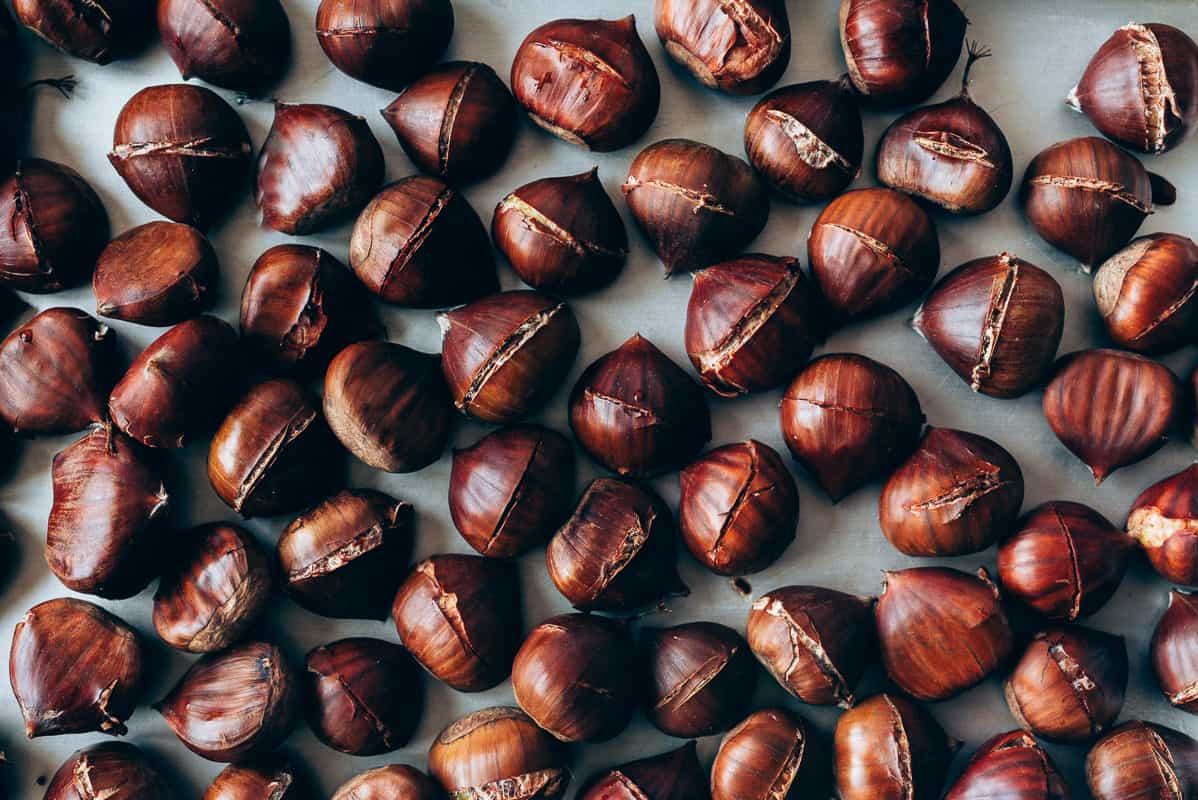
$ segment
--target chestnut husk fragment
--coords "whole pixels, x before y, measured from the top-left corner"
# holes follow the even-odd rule
[[[1093,286],[1096,305],[1111,340],[1119,347],[1147,354],[1169,353],[1190,343],[1198,327],[1198,244],[1187,237],[1169,233],[1157,233],[1136,239],[1101,265],[1095,273]]]
[[[455,20],[451,0],[322,0],[316,15],[316,31],[320,46],[334,66],[351,77],[378,87],[397,91],[433,66],[444,52],[452,36]]]
[[[697,757],[696,742],[692,741],[674,750],[616,766],[595,775],[578,793],[579,800],[709,800],[710,796],[705,773]]]
[[[654,726],[667,734],[681,738],[693,738],[715,734],[729,729],[746,715],[757,679],[756,664],[744,639],[734,629],[712,622],[694,622],[667,628],[643,630],[640,643],[649,664],[650,689],[645,706],[646,715]]]
[[[1133,720],[1123,724],[1108,733],[1093,746],[1087,756],[1085,764],[1086,782],[1095,800],[1126,800],[1133,797],[1156,798],[1188,798],[1198,791],[1198,742],[1186,734],[1151,722]]]
[[[443,794],[431,779],[419,770],[407,765],[388,765],[368,770],[349,779],[335,790],[331,800],[439,800]]]
[[[723,738],[712,765],[711,784],[711,800],[796,800],[828,796],[832,781],[827,747],[805,719],[781,708],[768,708],[753,712]]]
[[[66,54],[102,65],[135,55],[152,35],[154,25],[153,13],[146,0],[100,0],[96,2],[80,0],[15,0],[13,9],[18,20],[44,41]]]
[[[174,800],[177,796],[170,781],[143,752],[132,744],[121,742],[104,742],[91,745],[76,752],[61,765],[50,779],[45,792],[44,800],[140,800]]]
[[[1132,504],[1126,524],[1127,534],[1139,543],[1157,573],[1172,583],[1194,586],[1198,585],[1198,462],[1185,469],[1165,478],[1144,490]]]
[[[1150,659],[1158,685],[1168,701],[1174,706],[1190,713],[1198,713],[1198,641],[1198,605],[1194,594],[1173,589],[1169,595],[1168,607],[1157,623],[1150,642]]]
[[[110,242],[99,255],[92,278],[97,315],[153,326],[170,326],[186,320],[212,305],[219,272],[218,258],[210,242],[196,229],[181,223],[155,221],[131,229]]]
[[[307,800],[314,796],[314,792],[288,759],[274,756],[244,763],[229,765],[221,771],[207,788],[201,800]]]
[[[658,0],[655,4],[655,29],[667,53],[705,86],[735,95],[748,95],[760,93],[776,82],[785,71],[790,60],[791,38],[785,0]]]
[[[278,0],[157,0],[158,30],[165,49],[178,68],[183,80],[198,78],[208,83],[228,89],[257,94],[278,82],[291,62],[291,31],[286,12]]]
[[[975,800],[979,798],[1002,798],[1006,800],[1070,800],[1071,795],[1067,784],[1051,758],[1028,732],[1018,730],[999,734],[984,742],[972,756],[962,772],[948,790],[943,800]]]

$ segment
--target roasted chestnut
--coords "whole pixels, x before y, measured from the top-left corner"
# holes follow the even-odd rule
[[[1198,324],[1198,244],[1186,237],[1167,233],[1159,233],[1137,239],[1104,262],[1094,275],[1094,294],[1097,307],[1112,341],[1120,347],[1150,354],[1171,352],[1189,343]]]
[[[667,275],[698,269],[730,258],[738,253],[763,230],[769,215],[769,197],[765,186],[745,161],[708,145],[685,139],[665,139],[647,147],[634,158],[622,190],[634,219],[665,266]]]
[[[1087,755],[1085,766],[1087,784],[1095,800],[1123,800],[1134,797],[1184,798],[1198,791],[1198,741],[1185,734],[1154,723],[1135,720],[1120,725],[1097,742]]]
[[[454,12],[449,0],[322,0],[316,15],[316,32],[321,47],[334,66],[351,77],[378,87],[397,91],[434,65],[449,44],[454,28]]]
[[[392,614],[401,643],[422,666],[440,680],[460,691],[480,691],[491,688],[507,678],[523,633],[519,576],[513,563],[474,556],[447,554],[433,556],[418,564],[399,587],[392,606]]]
[[[389,765],[366,771],[348,780],[335,790],[331,800],[438,800],[442,793],[425,774],[414,768],[406,765]]]
[[[645,710],[650,722],[667,734],[682,738],[707,736],[727,730],[745,716],[757,679],[756,665],[743,638],[731,628],[711,622],[695,622],[664,629],[648,629],[642,634],[641,645],[647,657],[651,680]]]
[[[880,363],[856,354],[832,354],[815,359],[788,385],[780,405],[781,431],[790,451],[835,503],[866,483],[887,475],[916,448],[924,420],[919,401],[910,385],[895,371]]]
[[[578,793],[579,800],[708,800],[710,796],[706,775],[697,757],[696,742],[692,741],[678,749],[616,766],[595,775]]]
[[[62,764],[50,779],[44,796],[44,800],[164,800],[172,800],[177,796],[171,784],[148,757],[135,746],[122,742],[105,742],[92,745],[76,752]]]
[[[15,0],[13,9],[19,21],[49,44],[70,55],[103,65],[115,60],[132,56],[143,46],[153,31],[153,14],[144,0]]]
[[[573,312],[567,304],[532,291],[514,291],[497,293],[439,315],[438,320],[443,333],[441,366],[454,404],[460,411],[479,420],[496,424],[512,423],[541,407],[558,388],[573,364],[580,345],[580,330]]]
[[[286,759],[270,757],[246,763],[229,765],[221,771],[205,791],[202,800],[307,800],[312,794],[311,788]]]
[[[1180,472],[1165,478],[1144,490],[1133,503],[1127,521],[1127,533],[1140,544],[1155,570],[1168,581],[1189,586],[1198,586],[1198,462]]]
[[[286,12],[278,0],[157,0],[157,24],[162,43],[184,79],[198,78],[220,87],[254,93],[270,87],[280,79],[289,65],[291,56],[291,32]]]
[[[831,785],[830,765],[826,746],[819,739],[806,720],[783,709],[771,708],[753,712],[723,738],[712,766],[711,783],[711,800],[781,800],[828,796]]]
[[[274,120],[258,158],[255,198],[265,226],[292,235],[309,234],[329,226],[346,215],[359,212],[382,186],[385,169],[383,151],[364,119],[329,105],[277,103]],[[185,0],[159,0],[163,2],[180,2]]]
[[[667,53],[706,86],[737,95],[757,94],[775,83],[785,71],[790,58],[791,44],[789,21],[784,0],[736,0],[730,3],[723,0],[658,0],[655,4],[655,29]]]
[[[1031,735],[1024,731],[1013,731],[994,736],[980,746],[946,794],[943,800],[974,800],[978,798],[999,797],[1014,800],[1069,800],[1070,794],[1068,786],[1050,757]]]
[[[1193,594],[1175,590],[1170,591],[1168,607],[1157,623],[1150,644],[1150,657],[1158,685],[1171,704],[1190,713],[1198,713],[1198,652],[1194,646],[1198,632],[1198,608]]]
[[[122,620],[90,602],[66,597],[43,602],[30,609],[15,626],[9,657],[9,673],[12,690],[25,723],[25,734],[30,738],[73,733],[98,732],[122,736],[126,731],[125,721],[133,714],[141,692],[143,652],[136,633]]]
[[[186,224],[155,221],[133,228],[110,242],[99,255],[92,279],[98,315],[152,326],[168,326],[184,321],[212,305],[219,272],[219,263],[213,247],[202,233]]]
[[[540,728],[520,709],[509,707],[491,707],[472,712],[450,724],[434,740],[428,755],[429,771],[447,793],[455,797],[502,797],[513,800],[556,800],[563,795],[571,779],[562,749],[550,735]]]
[[[600,152],[619,149],[638,139],[653,122],[659,108],[660,86],[655,67],[636,31],[635,18],[631,15],[618,20],[559,19],[540,26],[527,35],[514,56],[510,79],[513,93],[534,123],[561,139]]]

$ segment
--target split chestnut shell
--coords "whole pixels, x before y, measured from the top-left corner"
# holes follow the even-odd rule
[[[1085,765],[1086,781],[1095,800],[1125,800],[1132,797],[1159,798],[1186,797],[1198,790],[1198,742],[1186,734],[1151,722],[1133,720],[1120,725],[1097,742],[1087,756]]]
[[[1187,237],[1168,233],[1157,233],[1136,239],[1104,262],[1095,272],[1093,289],[1097,308],[1112,341],[1119,347],[1147,354],[1168,353],[1190,343],[1198,329],[1198,243]]]
[[[785,71],[791,55],[791,35],[785,0],[658,0],[655,4],[655,29],[667,53],[705,86],[735,95],[757,94],[775,83]]]
[[[1198,599],[1193,594],[1174,589],[1170,592],[1167,609],[1158,621],[1150,642],[1150,659],[1157,682],[1166,699],[1175,707],[1191,713],[1198,713]]]
[[[1198,586],[1198,462],[1185,469],[1165,478],[1144,490],[1132,504],[1126,524],[1127,533],[1140,544],[1156,572],[1169,582],[1190,586]]]
[[[213,85],[254,94],[267,89],[282,77],[291,61],[291,31],[286,12],[279,0],[157,0],[157,21],[162,43],[184,79],[198,78]]]
[[[1010,800],[1069,800],[1071,791],[1051,758],[1029,732],[1018,730],[996,735],[982,744],[973,755],[961,774],[949,788],[943,800],[975,800],[979,798],[1006,798]]]
[[[826,745],[805,719],[784,709],[768,708],[751,713],[723,738],[712,765],[711,784],[711,800],[770,800],[789,798],[813,798],[829,796],[832,775]]]
[[[571,779],[566,763],[564,750],[550,734],[536,725],[530,717],[518,708],[503,706],[479,709],[451,723],[435,737],[428,753],[429,771],[444,790],[455,798],[501,796],[512,800],[556,800],[563,795]]]
[[[710,796],[705,773],[698,759],[694,740],[677,749],[616,766],[595,775],[578,793],[579,800],[707,800]]]
[[[134,745],[122,742],[105,742],[91,745],[76,752],[61,765],[50,779],[44,796],[45,800],[91,800],[102,797],[106,800],[172,800],[177,797],[173,783],[160,771],[152,760]],[[86,775],[86,782],[80,779]]]

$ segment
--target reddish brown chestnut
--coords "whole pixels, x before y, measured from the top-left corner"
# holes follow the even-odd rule
[[[288,68],[291,56],[291,32],[286,12],[278,0],[157,0],[158,29],[164,46],[185,80],[197,78],[223,88],[258,93],[276,83]]]
[[[711,783],[711,800],[773,800],[797,800],[808,797],[826,797],[831,787],[830,765],[826,745],[819,740],[807,721],[783,709],[772,708],[753,712],[723,738],[712,766]]]
[[[1119,347],[1149,354],[1171,352],[1189,343],[1198,327],[1198,243],[1184,236],[1162,233],[1139,238],[1104,262],[1094,275],[1094,293],[1097,307],[1112,341]]]
[[[1180,472],[1165,478],[1144,490],[1132,504],[1126,526],[1128,534],[1139,543],[1156,571],[1169,582],[1193,586],[1198,585],[1198,462]]]
[[[976,800],[976,798],[999,797],[1011,800],[1069,800],[1071,795],[1068,786],[1050,757],[1031,735],[1024,731],[1013,731],[994,736],[980,746],[946,794],[944,800]]]
[[[288,760],[277,757],[270,757],[246,763],[229,765],[221,771],[208,787],[201,800],[307,800],[312,794],[312,790]]]
[[[425,774],[414,768],[406,765],[390,765],[366,771],[348,780],[335,790],[331,800],[438,800],[441,796],[440,790]]]
[[[356,79],[379,87],[397,91],[434,65],[449,44],[454,28],[454,13],[450,0],[322,0],[316,15],[316,30],[319,43],[329,59],[338,69]]]
[[[97,259],[92,280],[97,312],[101,316],[154,326],[169,326],[183,321],[206,309],[212,303],[219,272],[219,264],[215,251],[206,237],[196,229],[184,224],[155,221],[133,228],[110,242]]]
[[[790,58],[791,44],[789,21],[784,0],[658,0],[655,4],[655,29],[667,53],[706,86],[736,95],[757,94],[775,83],[785,71]]]
[[[670,735],[682,738],[691,738],[715,734],[729,729],[745,716],[757,679],[756,665],[743,638],[731,628],[711,622],[695,622],[664,629],[648,629],[642,634],[641,645],[647,656],[650,674],[650,694],[646,701],[646,715],[657,728]]]
[[[597,774],[579,791],[578,800],[708,800],[710,796],[705,773],[697,757],[696,742],[692,741],[675,750],[617,766]]]
[[[512,707],[491,707],[472,712],[450,724],[434,740],[428,755],[429,771],[443,789],[453,797],[465,798],[504,797],[514,800],[556,800],[564,794],[571,778],[562,749],[553,737],[540,728],[522,710]]]
[[[1198,604],[1194,595],[1174,589],[1170,592],[1167,610],[1158,621],[1150,642],[1150,657],[1158,685],[1171,704],[1190,713],[1198,713],[1198,650],[1194,647],[1198,639]]]
[[[144,0],[101,0],[97,2],[78,0],[17,0],[12,6],[18,20],[47,43],[70,55],[103,65],[115,60],[132,56],[145,44],[153,29],[153,14]]]
[[[58,768],[50,780],[43,800],[92,800],[99,797],[108,800],[172,800],[177,796],[170,783],[149,758],[133,745],[121,742],[106,742],[92,745],[76,752]]]
[[[1085,766],[1087,784],[1095,800],[1125,800],[1132,797],[1184,798],[1198,791],[1198,741],[1185,734],[1154,723],[1135,720],[1125,723],[1112,731],[1097,742],[1087,756]]]

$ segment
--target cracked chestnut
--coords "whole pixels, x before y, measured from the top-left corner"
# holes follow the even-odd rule
[[[428,754],[429,771],[445,792],[455,797],[485,797],[501,795],[512,800],[558,800],[565,792],[572,776],[566,766],[564,750],[553,737],[536,725],[531,718],[518,708],[504,706],[485,708],[472,712],[448,725],[435,738]]]
[[[406,765],[389,765],[368,770],[348,780],[336,789],[331,800],[438,800],[441,796],[440,790],[428,776],[413,767]]]
[[[791,54],[790,28],[785,0],[655,0],[655,29],[667,53],[705,86],[735,95],[758,94],[774,84],[786,70]]]
[[[711,800],[798,800],[809,797],[827,797],[831,788],[831,769],[826,746],[804,718],[779,708],[770,708],[753,712],[723,737],[713,763],[711,773]]]
[[[163,45],[185,81],[194,78],[228,89],[257,94],[278,82],[286,71],[291,59],[291,32],[287,15],[279,0],[157,0],[157,25]]]
[[[1085,764],[1086,781],[1095,800],[1124,800],[1131,797],[1185,797],[1198,791],[1198,742],[1186,734],[1151,722],[1134,720],[1122,724],[1099,740],[1088,753]]]
[[[230,765],[223,769],[207,788],[201,800],[307,800],[314,792],[288,759],[275,756],[245,763]]]
[[[982,744],[973,755],[961,774],[949,788],[943,800],[972,800],[976,798],[1001,797],[1013,800],[1069,800],[1070,794],[1068,786],[1052,759],[1029,733],[1019,730],[996,735]]]
[[[1174,706],[1191,713],[1198,713],[1198,614],[1198,603],[1194,594],[1173,589],[1169,595],[1168,607],[1157,623],[1150,644],[1150,659],[1158,685],[1168,701]]]
[[[152,35],[154,20],[152,9],[145,0],[16,0],[13,4],[13,11],[20,22],[44,41],[67,54],[102,65],[135,55]]]
[[[1198,326],[1198,244],[1187,237],[1174,234],[1160,233],[1138,238],[1104,262],[1095,273],[1093,286],[1096,305],[1111,340],[1119,347],[1147,354],[1169,353],[1189,344]]]
[[[909,798],[913,800],[934,800],[939,797],[952,759],[959,746],[925,709],[901,697],[889,694],[877,694],[845,711],[837,721],[835,731],[835,773],[839,797],[845,800],[877,800],[881,798]]]
[[[1190,586],[1198,586],[1198,462],[1185,469],[1165,478],[1144,490],[1132,504],[1126,524],[1127,533],[1139,543],[1156,572],[1170,582]]]
[[[110,242],[99,255],[92,278],[97,315],[153,326],[170,326],[189,319],[212,305],[219,275],[218,258],[209,240],[195,228],[181,223],[155,221],[131,229]]]
[[[696,738],[726,731],[745,716],[757,681],[756,665],[743,638],[733,629],[711,622],[695,622],[662,629],[647,629],[643,631],[640,644],[647,657],[650,679],[650,690],[645,705],[646,715],[652,724],[669,735],[681,738]]]
[[[692,741],[674,750],[616,766],[595,775],[578,793],[579,800],[709,800],[710,796],[706,775],[697,757],[696,742]]]
[[[433,66],[445,51],[452,36],[455,20],[451,0],[322,0],[316,14],[317,38],[325,54],[338,69],[355,79],[382,88],[397,91]]]
[[[77,751],[62,764],[50,779],[43,800],[94,800],[99,797],[108,800],[173,800],[177,796],[167,776],[162,773],[151,759],[135,746],[122,742],[106,742],[92,745]]]

